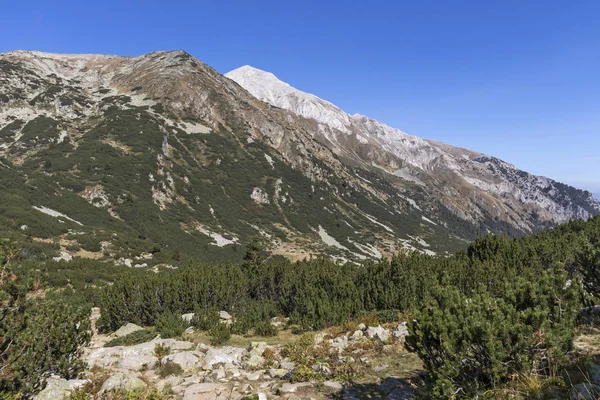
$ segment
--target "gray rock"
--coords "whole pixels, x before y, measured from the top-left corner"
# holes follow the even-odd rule
[[[212,379],[217,380],[221,380],[226,378],[226,373],[223,367],[219,367],[218,369],[214,370],[213,371],[210,375]]]
[[[277,369],[269,369],[268,372],[272,379],[273,378],[282,378],[289,373],[287,369],[279,368]]]
[[[158,358],[152,355],[148,355],[128,354],[124,353],[118,365],[120,368],[129,370],[134,371],[140,371],[149,369],[153,369],[158,363]]]
[[[60,378],[49,378],[46,382],[46,387],[36,395],[33,399],[36,400],[52,400],[59,399],[68,398],[72,392],[82,387],[90,381],[86,380],[67,380]]]
[[[163,365],[169,361],[180,366],[185,372],[191,371],[197,369],[201,367],[205,356],[203,353],[195,351],[186,351],[178,353],[173,354],[163,357],[161,362]]]
[[[410,335],[409,334],[408,328],[406,322],[402,322],[404,323],[399,324],[397,328],[393,330],[392,334],[395,339],[405,340],[405,338]]]
[[[361,330],[365,330],[367,328],[365,324],[363,323],[359,324],[356,328],[356,329]]]
[[[259,393],[258,396],[258,400],[267,400],[267,395],[264,393]]]
[[[266,342],[251,342],[249,346],[248,351],[250,353],[256,353],[260,355],[262,355],[268,346]]]
[[[410,388],[399,388],[395,389],[385,397],[385,400],[409,400],[413,398],[413,390]]]
[[[326,387],[335,391],[339,391],[343,390],[343,386],[340,382],[328,380],[328,381],[323,382],[323,385]]]
[[[280,362],[279,367],[281,369],[285,369],[289,371],[294,370],[295,368],[295,363],[287,358],[285,358]]]
[[[278,390],[279,394],[295,393],[299,388],[312,386],[312,383],[308,382],[304,382],[302,383],[284,383]]]
[[[246,377],[248,381],[255,381],[259,380],[262,376],[263,375],[263,371],[257,371],[253,372],[250,372],[246,374]]]
[[[225,320],[231,320],[232,318],[232,316],[226,311],[220,311],[219,313],[220,319]]]
[[[183,396],[183,400],[206,400],[225,399],[227,390],[225,386],[221,384],[215,383],[197,383],[199,384],[194,384],[186,388]]]
[[[176,387],[182,383],[183,383],[184,379],[182,377],[176,376],[169,376],[165,378],[160,380],[156,383],[156,388],[161,392],[168,386],[172,388]]]
[[[105,368],[117,364],[121,358],[123,347],[111,347],[107,348],[100,348],[91,350],[89,354],[85,357],[89,368],[96,367]]]
[[[251,354],[249,358],[246,360],[245,365],[249,368],[253,368],[262,367],[265,363],[265,358],[259,355],[255,354]]]
[[[215,365],[220,364],[224,364],[239,365],[239,361],[231,355],[225,353],[224,351],[212,348],[206,352],[205,359],[205,365],[211,370]]]
[[[371,339],[378,339],[383,342],[387,342],[389,340],[390,336],[390,332],[381,326],[380,325],[376,327],[369,327],[366,332],[367,337]]]
[[[139,390],[141,391],[145,390],[147,386],[145,382],[139,378],[132,376],[125,375],[122,373],[115,373],[108,378],[103,384],[99,392],[102,393],[116,390],[133,391]]]
[[[169,346],[171,350],[179,350],[177,351],[185,350],[189,350],[193,348],[194,347],[194,343],[187,341],[173,341]]]
[[[314,343],[315,345],[319,345],[323,343],[325,335],[325,334],[321,332],[314,335]]]
[[[181,315],[181,319],[185,321],[186,323],[190,323],[194,316],[194,313],[188,313]]]
[[[364,337],[364,334],[362,330],[356,330],[349,339],[353,341],[358,340]]]
[[[248,351],[246,349],[237,347],[228,346],[224,346],[219,349],[224,353],[233,357],[237,360],[240,361],[245,357],[248,355]]]
[[[125,336],[134,332],[139,331],[145,329],[133,323],[128,323],[117,330],[114,334],[115,336],[120,337]]]

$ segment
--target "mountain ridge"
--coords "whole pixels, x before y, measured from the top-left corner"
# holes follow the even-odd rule
[[[242,252],[235,250],[249,242],[253,236],[261,236],[275,253],[298,259],[324,253],[343,260],[389,256],[402,249],[444,254],[466,245],[468,239],[490,232],[518,235],[539,230],[572,218],[585,218],[600,211],[600,203],[591,202],[586,192],[523,172],[496,158],[414,137],[363,116],[351,117],[325,100],[318,104],[340,120],[342,130],[279,106],[263,102],[245,88],[183,51],[154,52],[134,57],[103,55],[61,55],[37,52],[17,51],[0,55],[0,201],[0,226],[5,234],[21,235],[40,243],[52,243],[57,256],[90,256],[113,259],[124,265],[167,265],[183,255],[213,260],[240,258]],[[304,95],[305,114],[315,109],[314,97]]]

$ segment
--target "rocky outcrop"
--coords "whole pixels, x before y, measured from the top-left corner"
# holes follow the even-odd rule
[[[84,358],[90,369],[102,371],[101,376],[108,376],[101,385],[100,394],[115,391],[141,391],[154,388],[162,390],[168,387],[177,398],[188,399],[235,399],[254,394],[266,399],[284,399],[307,398],[340,392],[344,392],[344,398],[353,398],[352,388],[334,380],[334,367],[323,360],[308,366],[315,375],[323,378],[322,385],[315,381],[299,382],[294,377],[298,367],[295,362],[286,357],[285,345],[270,345],[263,341],[250,342],[247,347],[225,346],[216,347],[201,343],[196,344],[186,340],[164,339],[155,339],[148,342],[131,346],[106,347],[95,347],[86,352]],[[363,349],[378,348],[384,355],[387,347],[395,351],[401,348],[406,325],[402,324],[389,328],[380,325],[369,327],[361,324],[352,331],[333,335],[327,331],[314,334],[314,349],[324,350],[335,358],[348,363],[358,363],[371,368],[374,374],[383,373],[389,366],[370,362],[370,357]],[[377,390],[390,399],[403,399],[410,390],[399,386],[401,381],[383,381]],[[42,400],[55,396],[59,391],[67,396],[75,385],[80,385],[87,381],[62,381],[48,386],[47,390],[39,395]],[[101,335],[95,334],[94,342],[102,343]],[[161,375],[163,370],[177,374],[167,376]],[[172,369],[173,365],[180,369]]]

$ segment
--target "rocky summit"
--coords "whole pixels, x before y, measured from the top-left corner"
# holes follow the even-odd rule
[[[184,255],[209,260],[241,259],[244,245],[257,236],[264,238],[273,253],[297,259],[325,253],[341,261],[384,257],[405,249],[443,255],[466,246],[467,242],[484,233],[528,234],[574,218],[586,218],[600,212],[600,203],[588,192],[525,172],[495,157],[412,136],[364,116],[347,114],[333,104],[283,83],[272,74],[245,66],[224,76],[183,51],[155,52],[136,57],[104,55],[64,55],[27,51],[0,54],[0,225],[4,235],[23,236],[36,243],[54,243],[44,250],[60,261],[79,257],[110,259],[125,266],[145,268],[174,263]]]

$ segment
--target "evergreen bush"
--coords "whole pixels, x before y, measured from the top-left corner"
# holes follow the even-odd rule
[[[175,313],[170,310],[166,310],[157,318],[155,327],[156,331],[160,334],[161,338],[171,338],[181,336],[187,327],[185,322],[179,315]]]

